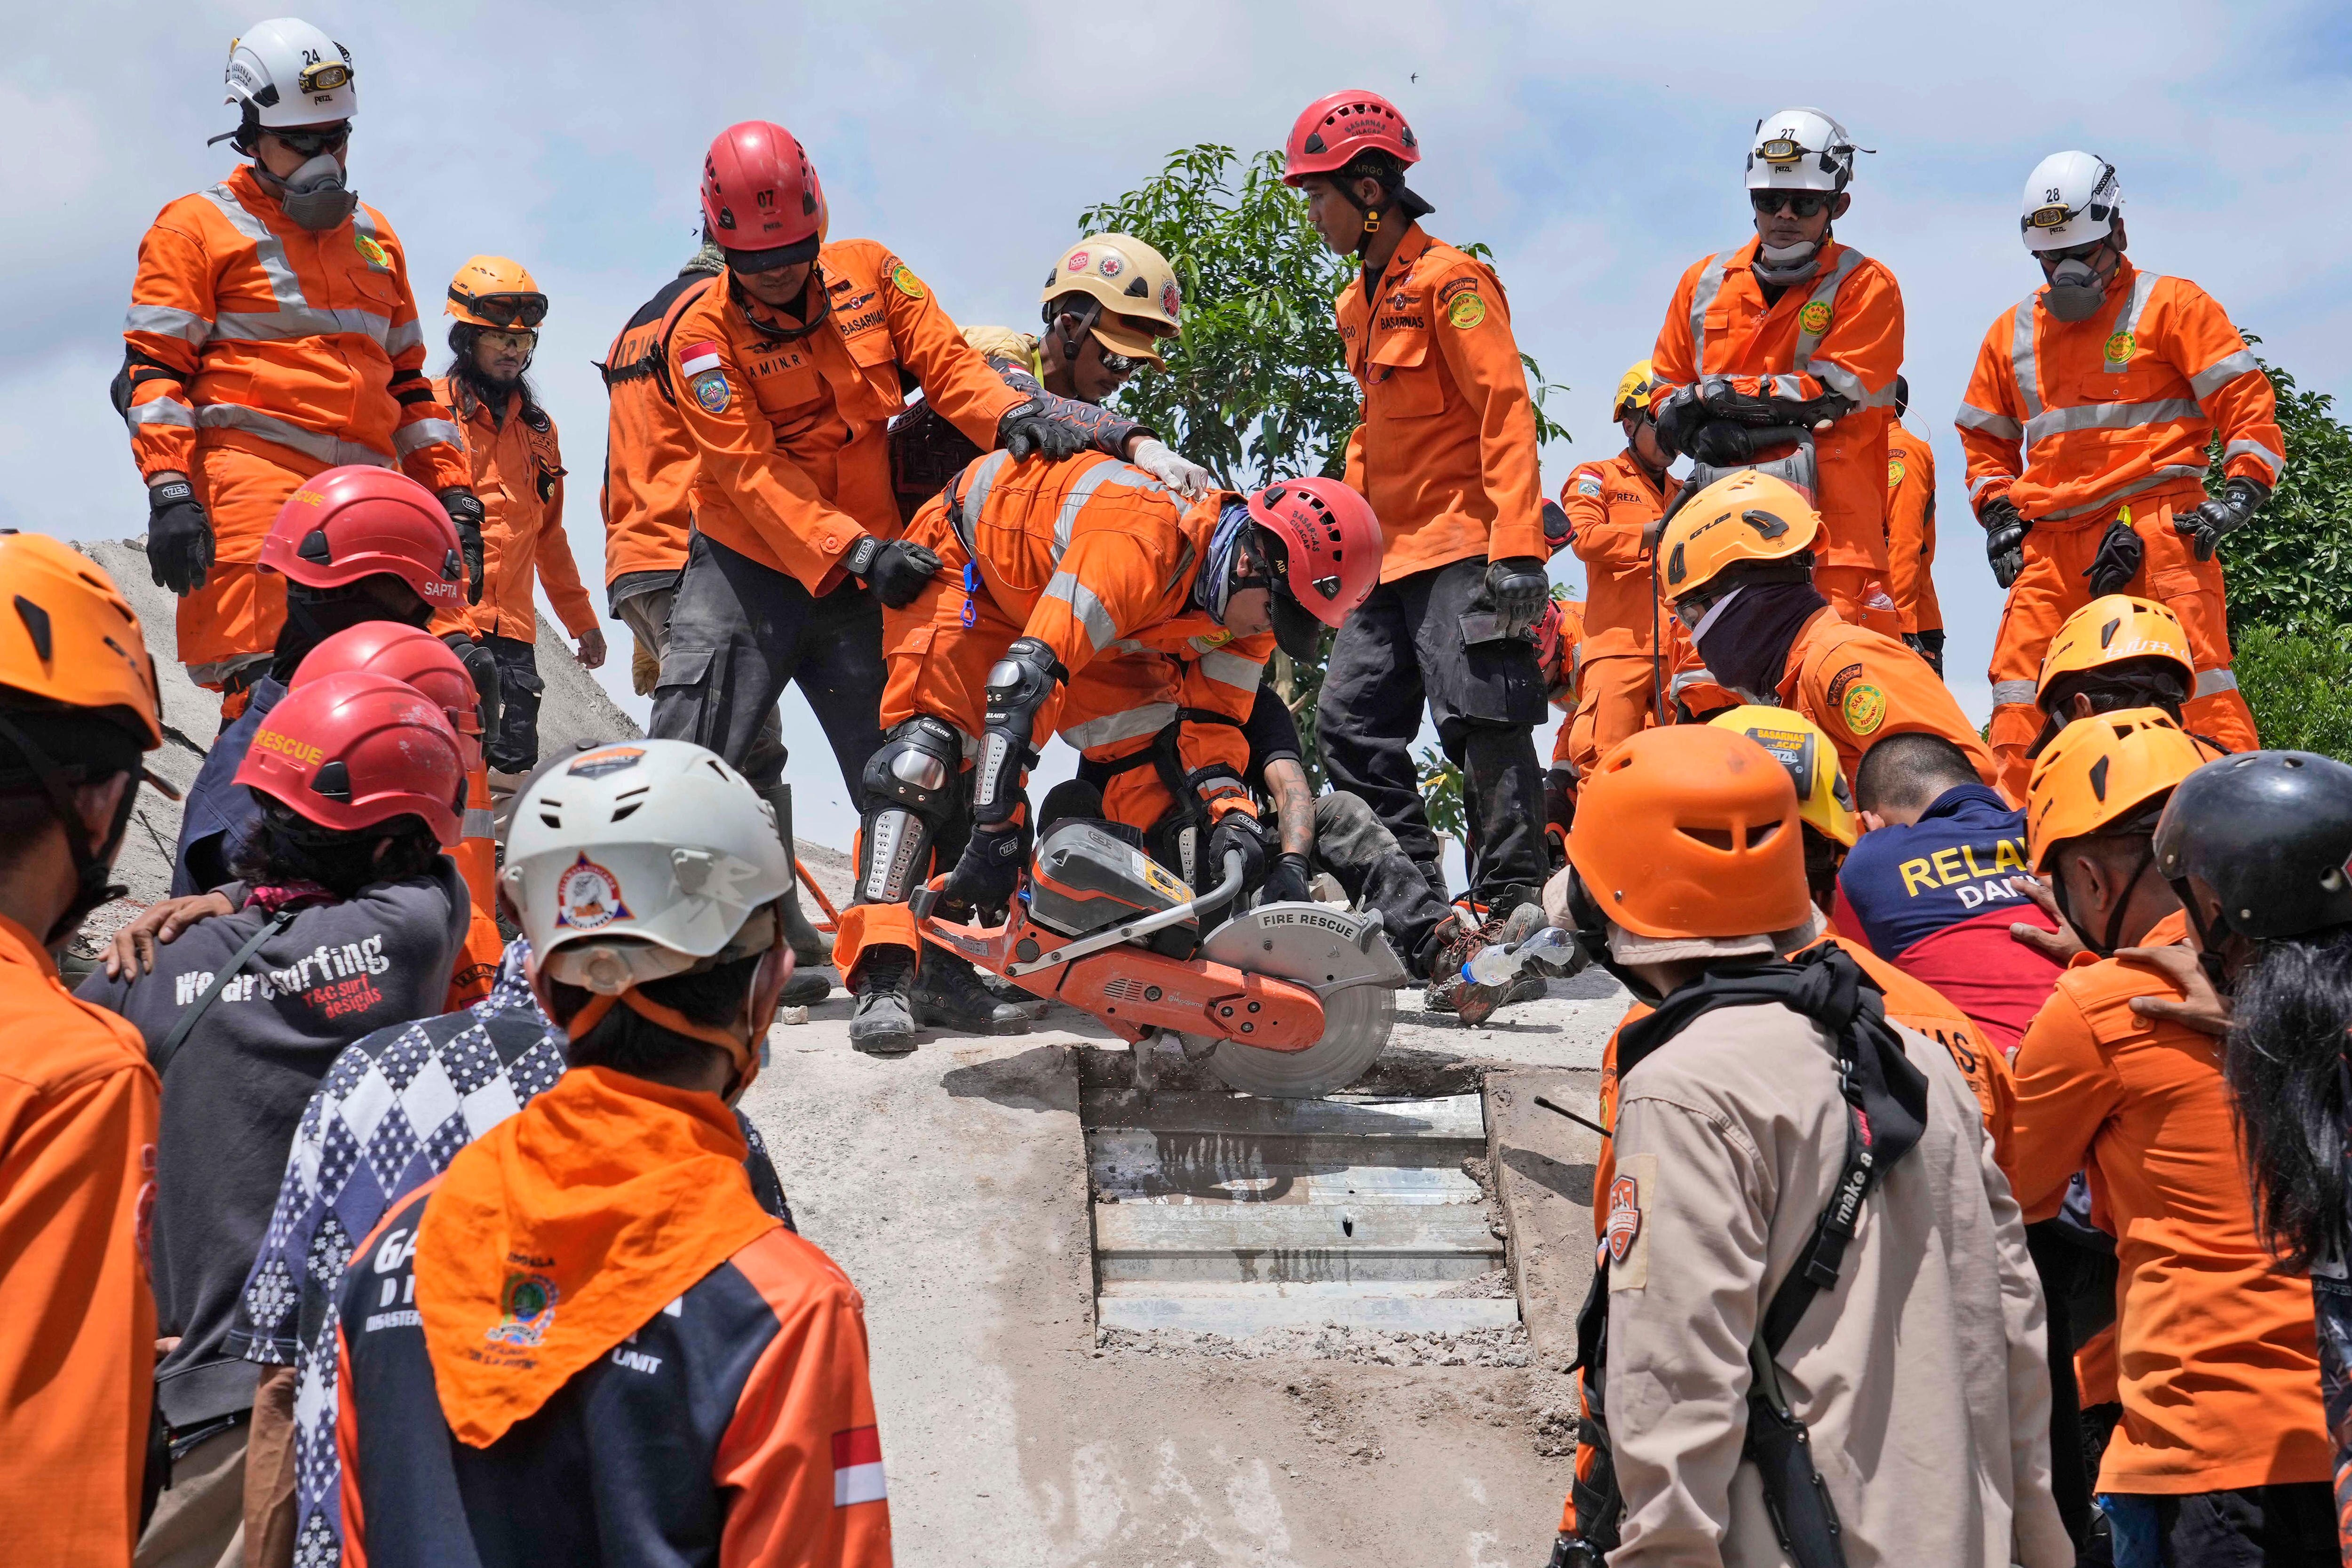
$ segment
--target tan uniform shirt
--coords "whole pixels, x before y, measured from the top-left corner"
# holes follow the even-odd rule
[[[1611,1230],[1633,1229],[1611,1263],[1606,1401],[1626,1516],[1612,1568],[1784,1563],[1753,1467],[1741,1462],[1750,1343],[1764,1306],[1793,1267],[1836,1183],[1848,1125],[1828,1035],[1790,1010],[1761,1005],[1709,1012],[1623,1077],[1615,1131]],[[1906,1051],[1930,1080],[1926,1135],[1869,1199],[1834,1290],[1818,1295],[1778,1358],[1784,1394],[1811,1431],[1811,1447],[1842,1520],[1848,1568],[1923,1563],[2066,1568],[2074,1556],[2051,1496],[2043,1311],[2015,1201],[1993,1158],[1974,1095],[1943,1047],[1904,1029]]]

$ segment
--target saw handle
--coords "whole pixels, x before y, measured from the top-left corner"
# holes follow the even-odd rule
[[[1218,887],[1186,902],[1069,941],[1027,963],[1012,964],[1003,973],[1011,978],[1078,959],[1148,935],[1231,902],[1243,888],[1245,860],[1238,849],[1226,854],[1225,878]]]
[[[908,910],[918,921],[929,918],[936,908],[941,897],[946,878],[942,876],[934,878],[913,891],[908,900]]]

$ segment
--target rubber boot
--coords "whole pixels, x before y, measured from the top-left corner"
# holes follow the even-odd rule
[[[961,955],[928,943],[909,992],[914,1020],[919,1027],[977,1035],[1015,1035],[1026,1033],[1031,1024],[1043,1020],[1048,1007],[1042,1000],[1022,1005],[1000,1001],[982,986],[971,963]]]
[[[831,963],[832,939],[817,930],[808,921],[801,908],[799,879],[795,873],[791,889],[784,898],[783,920],[787,940],[803,971]],[[792,802],[792,785],[781,783],[762,794],[775,814],[779,837],[790,860],[797,867]]]
[[[907,949],[887,944],[868,947],[861,955],[850,985],[856,1000],[848,1032],[853,1048],[874,1057],[897,1058],[910,1054],[917,1047],[917,1028],[908,997],[908,981],[914,955]]]

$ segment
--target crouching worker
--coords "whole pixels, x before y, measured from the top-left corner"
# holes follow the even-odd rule
[[[861,1298],[832,1261],[760,1205],[745,1171],[748,1143],[730,1106],[760,1071],[767,1032],[793,963],[780,908],[793,878],[769,806],[718,757],[685,742],[646,741],[590,752],[541,773],[521,796],[500,881],[531,945],[530,988],[569,1040],[570,1068],[557,1082],[456,1156],[444,1174],[396,1204],[351,1257],[338,1310],[341,1514],[349,1562],[387,1565],[590,1563],[661,1547],[676,1562],[883,1565],[891,1555]]]
[[[1555,1562],[1606,1560],[1617,1568],[1714,1556],[1739,1562],[1791,1560],[1804,1568],[1867,1560],[2064,1568],[2074,1553],[2051,1500],[2041,1314],[2017,1208],[1993,1160],[1969,1088],[1942,1047],[1887,1021],[1879,994],[1843,950],[1825,945],[1780,959],[1773,937],[1810,921],[1799,803],[1788,773],[1752,740],[1719,729],[1682,725],[1633,735],[1584,780],[1570,839],[1569,904],[1586,948],[1654,1009],[1623,1028],[1605,1239],[1580,1338],[1588,1415],[1571,1523]]]

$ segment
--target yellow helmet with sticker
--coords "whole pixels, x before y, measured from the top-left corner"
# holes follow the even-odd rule
[[[1618,382],[1612,405],[1612,418],[1622,420],[1631,412],[1646,407],[1654,379],[1653,362],[1645,358],[1629,366]]]
[[[1059,258],[1040,293],[1046,322],[1053,323],[1055,303],[1073,294],[1089,295],[1098,307],[1090,331],[1108,352],[1159,365],[1164,364],[1157,340],[1180,336],[1181,291],[1172,267],[1157,248],[1132,236],[1108,232],[1084,237]]]
[[[1861,835],[1860,822],[1848,784],[1840,770],[1836,747],[1829,736],[1804,716],[1791,710],[1751,704],[1730,709],[1708,721],[1711,725],[1748,735],[1787,769],[1797,790],[1801,819],[1840,845],[1852,848]]]

